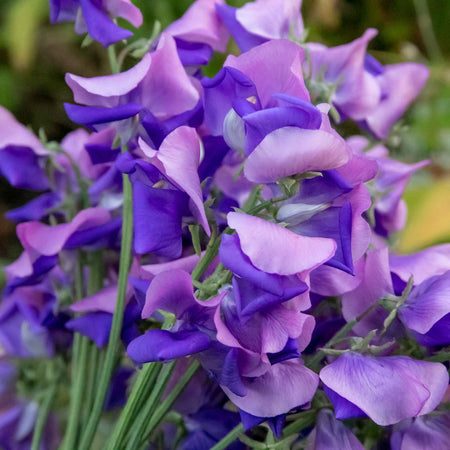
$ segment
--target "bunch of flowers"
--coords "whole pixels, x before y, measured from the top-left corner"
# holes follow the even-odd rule
[[[447,449],[450,424],[447,366],[450,340],[450,243],[401,256],[389,249],[390,236],[405,225],[406,208],[402,195],[409,178],[428,161],[409,165],[392,159],[384,144],[394,125],[421,90],[428,76],[427,68],[414,62],[384,66],[367,53],[367,46],[377,31],[370,29],[353,42],[333,48],[307,41],[298,0],[256,0],[236,10],[220,0],[196,0],[183,17],[152,38],[126,43],[131,33],[115,23],[118,16],[139,27],[142,14],[129,0],[50,0],[51,21],[75,20],[76,30],[107,46],[113,74],[90,78],[67,73],[66,80],[75,102],[64,106],[72,121],[86,127],[70,132],[60,143],[37,137],[5,110],[0,108],[0,172],[13,186],[40,192],[31,202],[6,214],[17,223],[17,234],[24,251],[6,270],[7,281],[0,306],[0,447],[7,449],[174,448],[189,449],[261,448],[360,449],[366,448]],[[231,35],[242,53],[229,55],[214,78],[203,77],[202,68],[215,52],[225,52]],[[360,136],[342,136],[338,131],[343,120],[353,121],[362,131]]]

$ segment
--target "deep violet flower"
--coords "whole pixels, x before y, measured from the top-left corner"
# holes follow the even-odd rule
[[[338,85],[336,91],[331,100],[344,117],[349,117],[364,124],[379,138],[386,138],[392,125],[399,119],[409,105],[418,95],[422,89],[428,77],[429,71],[424,65],[413,63],[405,63],[383,66],[366,52],[368,42],[378,33],[373,29],[368,29],[363,36],[350,43],[336,47],[328,48],[320,44],[313,43],[307,44],[311,56],[312,78],[322,76],[325,82]]]
[[[38,138],[23,125],[18,122],[10,112],[0,106],[0,176],[4,176],[12,186],[19,188],[23,188],[41,191],[48,189],[50,185],[45,172],[45,166],[49,153],[40,142]]]
[[[135,339],[128,345],[127,352],[132,359],[137,362],[162,361],[197,353],[208,348],[215,334],[215,330],[213,318],[214,312],[225,293],[219,295],[207,301],[201,301],[195,298],[191,278],[187,272],[179,269],[159,273],[152,281],[146,295],[146,301],[142,313],[142,318],[148,318],[159,309],[174,314],[177,320],[169,331],[156,329],[148,331],[143,335]]]
[[[206,233],[211,234],[203,203],[203,199],[198,172],[198,168],[200,157],[200,142],[196,132],[193,128],[183,126],[172,131],[163,141],[158,150],[153,149],[141,139],[139,141],[140,159],[133,159],[130,154],[123,154],[115,164],[124,172],[130,174],[134,192],[133,207],[135,221],[135,239],[134,244],[137,254],[143,254],[153,252],[159,255],[174,258],[180,257],[182,250],[182,217],[193,215],[203,227]]]
[[[48,286],[42,284],[35,286],[25,286],[17,288],[10,296],[4,296],[3,300],[0,306],[0,344],[7,353],[21,358],[52,357],[54,354],[54,345],[50,331],[46,327],[44,322],[48,314],[52,311],[56,304],[56,296]]]
[[[447,388],[449,379],[445,365],[424,361],[417,361],[405,356],[376,357],[366,356],[349,351],[321,370],[320,377],[325,386],[325,391],[333,404],[337,420],[367,415],[376,423],[383,426],[394,424],[404,419],[420,416],[428,413],[434,410],[441,400]]]
[[[312,105],[304,83],[301,67],[304,57],[304,51],[294,43],[284,40],[276,40],[265,43],[238,57],[229,56],[226,61],[222,70],[212,79],[203,79],[205,114],[205,125],[212,135],[223,135],[229,146],[243,155],[248,157],[244,166],[245,177],[252,182],[267,183],[276,181],[280,178],[308,171],[329,170],[343,165],[348,161],[351,153],[345,142],[331,127],[327,116],[328,106],[324,105],[317,107]],[[277,71],[271,70],[272,64],[279,66]],[[298,146],[298,141],[302,141],[302,147]]]
[[[240,8],[234,8],[220,3],[216,8],[218,13],[243,53],[256,46],[273,39],[287,39],[292,38],[297,39],[301,38],[304,30],[302,17],[300,11],[302,0],[256,0],[246,4]]]
[[[71,305],[70,309],[74,312],[84,314],[66,322],[65,328],[81,333],[94,341],[98,347],[103,347],[108,342],[117,298],[117,285],[112,285],[101,290],[95,294],[85,298]],[[136,324],[141,314],[141,308],[132,294],[131,286],[129,286],[125,298],[125,308],[121,334],[125,346],[140,334]]]
[[[130,22],[133,26],[138,27],[142,24],[143,19],[140,10],[129,0],[50,0],[50,19],[52,23],[71,21],[75,21],[75,31],[80,34],[88,32],[92,39],[101,42],[103,46],[108,46],[118,41],[126,39],[132,36],[131,32],[118,26],[113,19],[120,17]]]
[[[287,201],[283,203],[277,214],[277,220],[284,223],[287,229],[304,236],[333,238],[337,245],[337,250],[334,256],[326,264],[354,275],[354,262],[361,258],[369,245],[371,235],[370,226],[361,215],[370,207],[370,196],[366,187],[361,183],[354,187],[335,171],[324,172],[322,177],[316,177],[302,182],[299,193]]]
[[[364,450],[364,447],[351,431],[341,422],[335,419],[333,412],[330,410],[324,409],[319,412],[317,418],[317,422],[316,426],[309,436],[306,448],[308,450]]]
[[[450,433],[450,414],[448,413],[426,415],[412,420],[406,420],[402,422],[394,430],[390,442],[392,450],[446,450],[448,447],[448,437]]]

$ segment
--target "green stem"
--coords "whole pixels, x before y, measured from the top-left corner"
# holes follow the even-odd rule
[[[116,56],[115,46],[114,45],[110,45],[107,50],[108,54],[109,63],[110,63],[111,71],[114,75],[120,72],[120,66]]]
[[[42,402],[36,422],[31,446],[31,450],[39,450],[42,437],[53,400],[55,395],[56,389],[56,381],[47,391]]]
[[[68,421],[62,445],[62,448],[70,449],[74,447],[77,437],[78,423],[81,404],[83,383],[84,383],[84,374],[86,363],[88,339],[76,332],[74,336],[72,351],[72,364],[71,377],[72,381],[70,395],[70,401]],[[79,250],[75,272],[75,299],[81,300],[84,296],[83,255]]]
[[[204,255],[197,265],[193,271],[191,276],[193,281],[198,281],[201,277],[206,271],[211,263],[217,255],[218,253],[221,241],[221,237],[217,237],[214,231],[213,231],[212,235],[206,249]]]
[[[416,11],[418,24],[428,55],[430,58],[441,62],[443,58],[442,53],[435,35],[428,6],[426,0],[413,0]]]
[[[88,338],[77,333],[74,342],[74,351],[75,349],[75,344],[77,344],[78,355],[75,354],[76,359],[75,370],[74,369],[75,375],[71,399],[68,423],[65,436],[63,443],[63,447],[69,450],[75,448],[78,435],[79,422],[81,409],[84,398],[86,372],[89,343],[90,342]]]
[[[175,401],[193,377],[200,366],[201,365],[195,359],[183,375],[169,394],[164,400],[157,408],[154,413],[151,417],[146,428],[143,441],[145,441],[150,438],[152,432],[156,428],[172,406]]]
[[[142,394],[148,386],[153,384],[151,381],[155,379],[161,369],[161,365],[156,363],[149,363],[144,365],[138,376],[131,392],[112,434],[107,447],[109,449],[120,448],[123,440],[130,426],[131,421],[134,419],[139,406],[147,397]]]
[[[244,429],[242,423],[238,425],[233,429],[223,438],[216,444],[210,449],[213,450],[221,450],[225,449],[237,439],[238,439],[240,435],[244,433]]]
[[[99,422],[105,398],[107,392],[114,367],[116,352],[119,344],[125,306],[125,299],[128,281],[128,274],[131,261],[131,249],[133,230],[132,187],[127,175],[123,175],[123,219],[121,248],[119,273],[117,297],[108,345],[96,395],[88,423],[81,441],[81,449],[90,449]]]
[[[127,450],[134,450],[138,448],[147,424],[157,405],[172,374],[175,367],[176,361],[164,365],[150,396],[150,397],[145,404],[133,426],[133,431],[126,447]]]
[[[317,412],[318,411],[312,410],[306,411],[303,415],[283,429],[283,436],[286,437],[299,432],[308,426],[314,423]]]

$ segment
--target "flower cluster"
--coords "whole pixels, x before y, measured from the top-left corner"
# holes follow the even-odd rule
[[[31,202],[6,214],[17,223],[17,234],[24,251],[6,270],[6,284],[0,306],[0,372],[0,445],[7,449],[56,447],[59,439],[55,412],[67,405],[67,384],[71,384],[70,408],[58,428],[65,429],[64,448],[90,448],[104,409],[110,409],[117,419],[107,448],[138,448],[151,442],[159,448],[207,449],[261,447],[263,440],[294,448],[300,442],[314,449],[362,449],[366,436],[397,449],[445,447],[450,418],[444,407],[449,380],[446,364],[450,339],[450,243],[401,256],[389,248],[390,236],[404,227],[407,210],[401,196],[411,176],[428,161],[409,165],[392,159],[382,141],[425,84],[429,70],[420,64],[407,63],[384,66],[367,53],[367,45],[377,32],[370,30],[351,43],[332,48],[306,41],[299,0],[256,0],[236,10],[220,0],[196,0],[180,19],[149,43],[142,60],[123,72],[111,51],[114,74],[89,78],[67,73],[66,80],[75,102],[64,106],[71,121],[89,128],[72,131],[60,143],[38,138],[5,110],[0,108],[0,172],[13,186],[39,192]],[[50,0],[51,21],[76,20],[76,32],[86,32],[106,46],[132,36],[112,20],[120,16],[138,27],[143,18],[129,0]],[[204,77],[201,70],[215,52],[225,52],[231,35],[243,53],[228,56],[215,77]],[[352,120],[361,130],[359,137],[340,134],[343,120]]]

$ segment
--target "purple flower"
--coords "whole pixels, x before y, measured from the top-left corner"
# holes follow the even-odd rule
[[[365,356],[349,351],[321,370],[320,377],[325,386],[325,390],[333,404],[337,420],[368,415],[376,424],[384,426],[394,424],[404,419],[420,416],[428,413],[434,410],[441,400],[447,388],[449,379],[445,366],[438,363],[414,360],[404,356],[379,357]]]
[[[300,39],[303,33],[303,21],[300,12],[302,0],[256,0],[236,9],[229,6],[220,4],[216,8],[218,13],[229,30],[242,52],[246,52],[256,46],[273,39],[287,39],[291,38]]]
[[[342,295],[342,311],[344,319],[349,322],[362,314],[377,301],[389,295],[395,294],[389,268],[388,249],[386,246],[378,249],[372,249],[368,250],[364,259],[360,283],[356,288]],[[378,305],[373,311],[355,325],[353,329],[359,336],[364,336],[370,331],[381,326],[388,314],[386,310]]]
[[[69,321],[65,324],[66,328],[80,333],[88,337],[94,341],[98,347],[102,347],[108,342],[117,298],[117,285],[112,285],[103,289],[91,296],[85,298],[73,304],[70,308],[73,312],[86,313],[83,315],[75,318]],[[136,323],[141,314],[141,308],[136,300],[133,296],[131,286],[128,286],[125,299],[125,308],[121,334],[121,338],[126,345],[139,335]]]
[[[277,220],[287,224],[286,228],[298,234],[305,236],[331,238],[337,243],[337,249],[335,255],[326,264],[354,275],[354,261],[359,260],[366,250],[370,241],[371,233],[369,224],[363,219],[362,215],[370,206],[370,196],[366,187],[362,184],[357,184],[354,188],[334,171],[324,172],[323,176],[303,181],[298,194],[282,204],[277,214]]]
[[[167,179],[171,183],[180,190],[186,193],[189,197],[192,205],[193,213],[208,235],[210,234],[210,228],[206,217],[198,172],[198,168],[200,159],[200,141],[196,131],[192,128],[183,126],[178,128],[169,134],[161,144],[158,150],[153,149],[149,146],[140,138],[139,145],[146,158],[146,160],[155,166]]]
[[[66,81],[73,92],[75,101],[85,106],[66,104],[66,112],[73,121],[79,123],[101,129],[106,124],[115,122],[120,131],[128,136],[132,131],[133,125],[132,118],[142,111],[148,112],[161,121],[194,109],[199,101],[199,94],[188,77],[179,59],[174,39],[167,35],[163,34],[160,39],[157,48],[154,52],[146,54],[141,61],[128,71],[112,75],[90,78],[85,78],[70,74],[66,74]]]
[[[0,176],[4,176],[12,186],[19,188],[23,188],[41,191],[48,189],[50,185],[45,172],[45,165],[48,158],[48,152],[42,145],[38,139],[24,126],[16,121],[13,115],[5,109],[0,106]]]
[[[366,126],[379,138],[386,138],[392,125],[399,119],[411,102],[415,99],[422,89],[428,76],[428,69],[421,64],[407,63],[383,66],[371,56],[366,54],[368,42],[376,35],[376,30],[368,29],[362,37],[350,43],[336,47],[328,48],[320,44],[311,43],[307,45],[311,55],[313,80],[323,73],[323,79],[326,83],[337,84],[337,89],[332,98],[333,103],[344,116],[359,121]]]
[[[189,415],[185,420],[185,425],[189,432],[188,437],[182,442],[181,447],[184,450],[209,450],[232,429],[239,424],[239,416],[237,413],[220,408],[204,407],[194,414]],[[246,447],[238,441],[226,446],[231,450],[238,450]]]
[[[215,78],[201,80],[205,90],[204,100],[205,108],[205,125],[212,135],[223,135],[227,143],[235,150],[248,158],[244,166],[244,174],[249,181],[260,183],[270,183],[283,177],[308,171],[333,169],[346,163],[350,155],[350,151],[341,137],[331,128],[326,113],[329,109],[324,105],[314,106],[310,103],[300,67],[304,59],[304,51],[294,43],[282,39],[265,43],[238,57],[229,56],[223,68]],[[300,140],[304,143],[300,149],[296,143]],[[277,67],[276,71],[272,70],[273,65]]]
[[[450,270],[441,275],[433,276],[415,287],[411,292],[406,301],[399,309],[399,316],[401,320],[408,328],[413,330],[416,338],[422,345],[445,345],[450,343]]]
[[[200,352],[208,348],[215,335],[215,328],[213,318],[215,309],[223,297],[224,293],[207,301],[199,301],[194,296],[191,278],[188,273],[180,269],[175,269],[157,274],[152,281],[146,295],[146,299],[142,314],[142,318],[148,318],[159,309],[174,314],[177,320],[170,330],[164,330],[154,329],[135,339],[128,345],[127,353],[135,362],[163,361]]]
[[[242,377],[242,381],[245,391],[245,395],[238,395],[233,392],[226,386],[221,386],[232,402],[240,409],[249,414],[254,416],[267,418],[274,417],[285,414],[291,410],[305,404],[309,403],[313,397],[318,386],[318,376],[302,364],[300,360],[296,359],[292,359],[275,364],[269,367],[264,373],[259,376]]]
[[[22,358],[53,356],[54,352],[54,347],[52,337],[49,331],[44,324],[44,321],[56,305],[56,296],[43,285],[39,286],[21,287],[17,289],[10,295],[4,297],[0,307],[0,343],[7,353]]]
[[[116,25],[113,19],[120,17],[130,22],[133,26],[138,27],[142,24],[143,19],[140,10],[132,4],[131,0],[50,0],[50,19],[52,23],[71,21],[75,21],[75,31],[80,34],[88,32],[92,39],[101,42],[103,46],[108,46],[118,41],[126,39],[132,36],[131,32]]]
[[[450,244],[444,244],[429,248],[413,254],[407,255],[390,254],[389,258],[389,262],[391,270],[399,279],[406,284],[412,274],[415,284],[419,284],[429,278],[437,275],[441,275],[448,271],[450,266]]]
[[[198,43],[205,44],[212,50],[222,52],[226,52],[226,47],[229,37],[229,33],[216,12],[216,8],[224,4],[224,0],[196,0],[188,9],[181,18],[171,24],[165,29],[165,33],[175,38],[179,47],[180,40],[185,43]]]
[[[280,226],[257,217],[239,213],[228,213],[228,225],[236,231],[238,248],[247,260],[255,269],[270,275],[275,274],[282,276],[299,275],[301,280],[306,278],[310,271],[324,263],[334,255],[336,248],[334,241],[330,239],[304,237],[291,232]],[[230,270],[244,278],[248,279],[245,275],[234,271],[234,267],[230,266]],[[236,238],[225,238],[234,240]],[[292,258],[293,253],[296,257]]]
[[[364,450],[363,446],[350,430],[341,422],[335,419],[333,412],[326,409],[322,409],[317,416],[317,425],[308,437],[307,450]]]
[[[448,412],[440,414],[423,416],[412,420],[406,420],[397,427],[392,435],[390,443],[392,450],[445,450],[448,446],[448,437],[450,433],[450,415]]]

